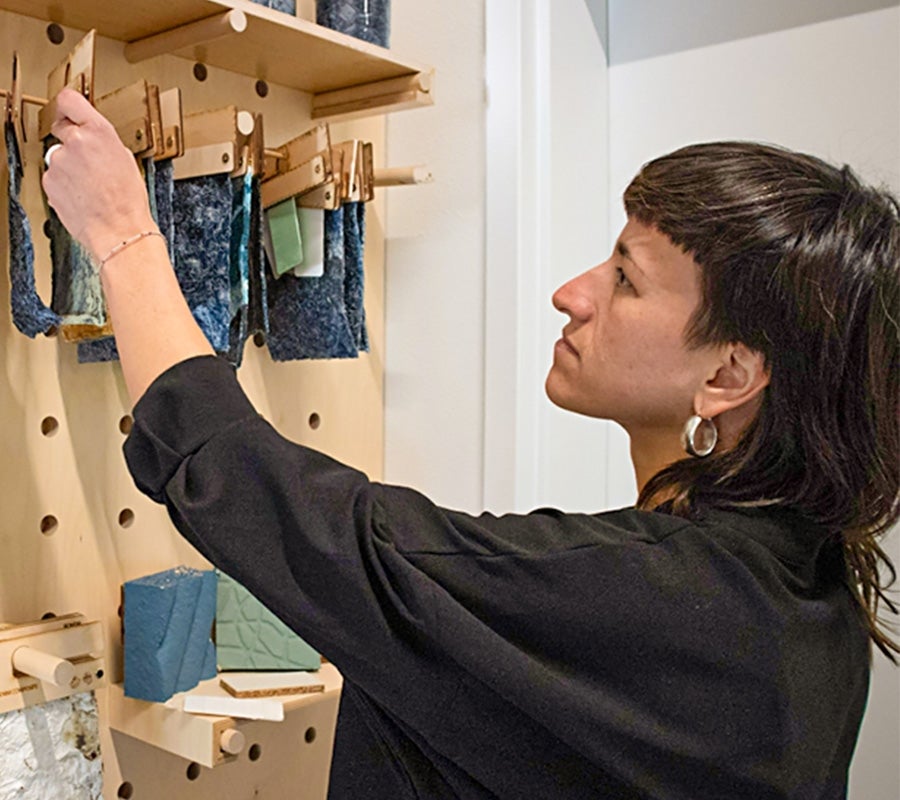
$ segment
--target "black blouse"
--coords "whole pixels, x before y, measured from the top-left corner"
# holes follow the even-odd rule
[[[236,579],[339,668],[344,679],[329,797],[402,800],[406,798],[590,798],[690,800],[832,799],[845,797],[848,768],[866,701],[869,667],[867,634],[845,583],[843,558],[836,540],[792,514],[710,510],[693,520],[630,508],[591,516],[541,509],[526,515],[469,515],[437,507],[415,490],[371,482],[360,472],[283,438],[255,412],[225,360],[202,356],[179,363],[157,379],[137,405],[124,454],[139,489],[166,506],[177,528],[211,562]]]

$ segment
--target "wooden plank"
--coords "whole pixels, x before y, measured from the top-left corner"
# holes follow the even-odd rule
[[[123,6],[100,0],[0,0],[0,8],[82,30],[96,28],[99,35],[130,42],[201,20],[230,9],[240,9],[247,17],[247,28],[239,35],[176,51],[175,55],[190,59],[314,94],[421,72],[425,66],[398,57],[389,50],[245,0],[180,0],[176,3],[162,3],[157,0],[129,0],[126,14]]]

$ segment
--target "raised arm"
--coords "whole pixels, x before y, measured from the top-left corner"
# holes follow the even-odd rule
[[[66,89],[59,94],[52,131],[63,145],[54,150],[42,182],[49,201],[68,231],[88,249],[97,264],[101,264],[100,275],[130,397],[135,403],[157,376],[173,365],[193,356],[214,354],[212,348],[192,316],[174,274],[166,246],[151,215],[147,194],[134,158],[120,140],[113,126],[76,92]]]

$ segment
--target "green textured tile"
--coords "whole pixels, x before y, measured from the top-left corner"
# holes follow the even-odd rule
[[[222,572],[217,570],[216,651],[219,670],[314,670],[321,666],[320,655],[274,615],[242,585]]]

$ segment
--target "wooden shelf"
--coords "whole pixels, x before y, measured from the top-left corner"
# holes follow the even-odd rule
[[[113,729],[180,757],[207,767],[214,767],[233,758],[219,749],[223,734],[230,729],[240,730],[249,726],[279,726],[282,722],[261,722],[228,717],[185,712],[162,703],[156,703],[125,697],[122,684],[111,684],[108,690],[109,725]],[[298,694],[273,698],[281,701],[285,712],[285,721],[303,716],[302,725],[316,727],[324,741],[333,737],[342,682],[340,674],[332,664],[324,664],[316,674],[325,685],[325,691],[312,694]],[[218,677],[202,682],[189,693],[229,696],[219,685]]]
[[[126,42],[131,42],[234,9],[242,11],[247,17],[247,28],[241,33],[177,51],[175,55],[310,93],[314,95],[421,74],[430,75],[430,67],[398,59],[389,50],[246,0],[178,0],[172,3],[153,0],[130,0],[126,3],[114,3],[104,0],[0,0],[0,9],[53,22],[81,30],[96,29],[99,35]],[[424,97],[422,104],[430,104],[430,97]],[[389,109],[375,109],[370,113],[378,113]]]

